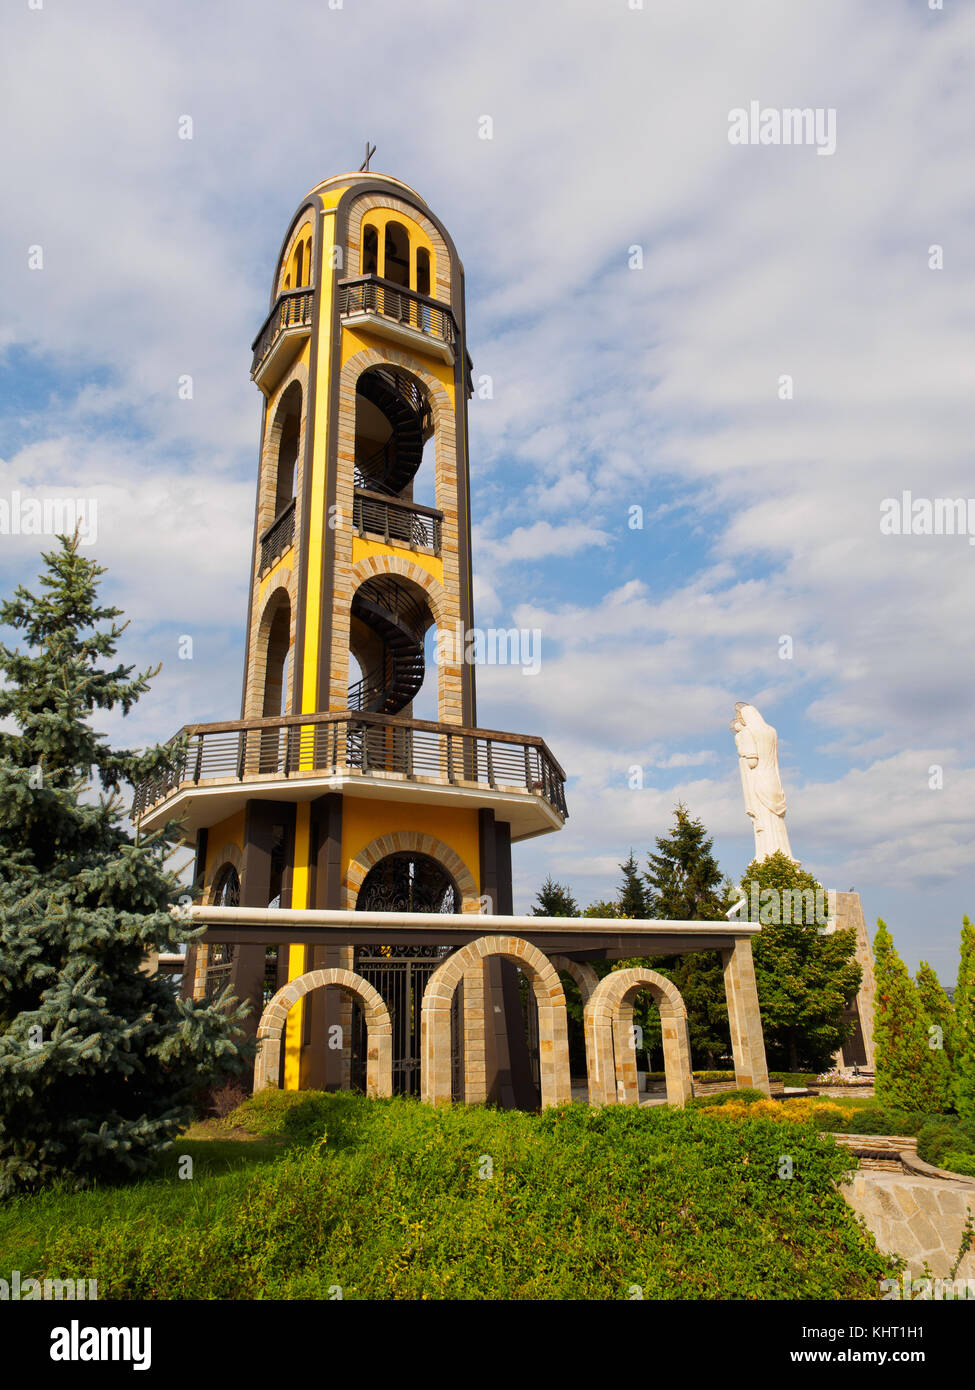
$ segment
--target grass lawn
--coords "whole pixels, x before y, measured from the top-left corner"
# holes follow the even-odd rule
[[[133,1184],[78,1193],[53,1190],[0,1206],[1,1273],[98,1279],[99,1298],[325,1298],[368,1299],[604,1299],[653,1298],[722,1299],[877,1298],[878,1280],[896,1271],[835,1189],[854,1161],[805,1119],[717,1115],[705,1109],[571,1106],[534,1115],[471,1106],[434,1109],[411,1100],[369,1101],[358,1095],[267,1092],[245,1103],[225,1122],[196,1126],[168,1152],[155,1174]],[[779,1177],[783,1154],[792,1158],[792,1179]],[[192,1178],[178,1176],[185,1155],[193,1159]]]

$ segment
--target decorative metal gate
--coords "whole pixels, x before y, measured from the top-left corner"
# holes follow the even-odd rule
[[[393,1089],[395,1094],[420,1095],[420,1081],[422,996],[431,975],[455,948],[448,946],[399,946],[368,944],[356,948],[354,970],[377,989],[390,1013],[393,1033]],[[357,911],[389,911],[459,913],[461,897],[449,874],[434,859],[421,854],[405,852],[388,855],[367,874],[357,898]],[[364,1015],[357,1003],[353,1009],[350,1084],[357,1089],[365,1089],[367,1041]],[[462,985],[455,994],[452,1007],[452,1068],[454,1096],[459,1098],[462,1087]]]

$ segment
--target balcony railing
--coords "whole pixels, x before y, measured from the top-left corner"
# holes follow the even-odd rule
[[[281,334],[296,328],[309,327],[311,323],[314,291],[312,286],[287,292],[279,296],[252,345],[253,353],[251,376],[256,378],[264,361],[270,354]]]
[[[343,317],[364,313],[372,313],[438,340],[453,349],[458,338],[456,323],[451,309],[439,301],[375,276],[367,276],[338,282],[339,310]]]
[[[259,539],[260,549],[259,573],[263,576],[294,543],[295,510],[296,504],[293,498],[289,505],[275,520]]]
[[[353,510],[353,525],[360,535],[367,534],[380,537],[388,544],[408,546],[412,549],[427,549],[439,556],[441,552],[442,512],[416,504],[390,498],[374,491],[357,488],[354,495]]]
[[[182,732],[188,742],[176,768],[165,776],[137,786],[132,813],[136,820],[179,788],[204,782],[242,783],[260,777],[367,775],[388,773],[455,786],[479,786],[526,791],[543,798],[563,818],[567,817],[563,770],[540,738],[386,716],[345,711],[188,726]]]

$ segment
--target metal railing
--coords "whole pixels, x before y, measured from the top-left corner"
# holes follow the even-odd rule
[[[413,549],[427,549],[440,556],[443,513],[434,509],[388,497],[370,490],[356,488],[353,505],[353,525],[359,533],[382,537],[387,544],[405,545]]]
[[[311,326],[314,288],[307,287],[298,290],[288,291],[279,296],[252,345],[253,353],[251,376],[255,376],[281,333],[291,328]]]
[[[394,773],[409,779],[429,779],[451,785],[471,784],[530,792],[545,799],[564,819],[568,815],[564,788],[565,774],[542,739],[399,718],[386,715],[342,712],[333,714],[297,715],[186,727],[180,732],[188,741],[176,767],[164,776],[138,785],[131,813],[136,820],[183,785],[214,781],[236,783],[265,776],[324,775]]]
[[[338,282],[339,311],[342,316],[371,312],[444,342],[453,349],[458,337],[456,322],[450,307],[430,297],[408,289],[376,276],[367,276]]]
[[[260,549],[259,573],[263,574],[270,569],[293,544],[294,540],[295,514],[296,502],[293,498],[288,506],[272,523],[259,539]]]

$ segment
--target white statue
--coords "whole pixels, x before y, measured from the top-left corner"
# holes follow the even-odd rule
[[[735,705],[735,718],[730,727],[735,734],[746,810],[752,821],[755,837],[755,858],[760,861],[780,850],[792,858],[785,822],[786,802],[778,768],[776,730],[765,721],[758,710],[751,704],[739,702]]]

